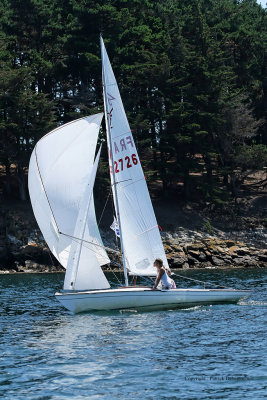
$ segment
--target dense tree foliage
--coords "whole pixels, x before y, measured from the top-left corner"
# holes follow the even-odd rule
[[[148,181],[159,183],[164,197],[180,189],[180,195],[191,198],[197,194],[218,203],[223,202],[228,194],[237,196],[239,187],[249,172],[263,169],[267,160],[267,127],[266,120],[267,98],[266,61],[267,36],[266,31],[266,11],[254,0],[193,0],[189,2],[181,0],[1,0],[0,7],[0,160],[2,176],[1,185],[6,194],[26,198],[25,177],[31,151],[40,137],[55,126],[103,109],[99,33],[103,35],[121,91],[126,110],[145,169]],[[12,188],[11,176],[18,184]]]

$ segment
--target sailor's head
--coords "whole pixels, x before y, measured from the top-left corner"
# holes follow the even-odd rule
[[[160,269],[163,265],[163,260],[160,258],[156,258],[154,262],[153,266]]]

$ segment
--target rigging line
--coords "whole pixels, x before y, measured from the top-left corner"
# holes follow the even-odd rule
[[[116,221],[118,221],[116,209],[115,204],[114,194],[113,193],[113,198],[111,204],[112,202],[113,216],[116,216]],[[115,232],[114,231],[115,235],[116,245],[117,249],[119,249],[118,237],[117,236]],[[113,185],[115,189],[115,184],[111,182],[111,189],[113,189]],[[119,250],[117,250],[120,255],[122,255],[121,251]]]
[[[120,254],[120,252],[116,250],[110,248],[106,246],[98,244],[99,243],[95,243],[91,241],[87,241],[83,239],[67,234],[64,233],[59,231],[59,234],[63,235],[67,237],[69,237],[73,239],[77,239],[76,240],[91,244],[95,246],[97,246],[103,248],[112,252],[114,252]]]
[[[209,285],[223,288],[228,289],[230,289],[230,287],[228,287],[221,285],[216,284],[206,281],[199,280],[183,276],[184,275],[177,274],[172,272],[172,274],[170,274],[178,277],[182,277],[181,278],[193,281],[203,283],[204,285],[208,284]]]
[[[101,254],[98,253],[100,252],[98,252],[91,248],[87,245],[85,245],[83,246],[89,250],[89,251],[93,252],[96,256]],[[102,267],[102,266],[110,264],[110,259],[109,262],[104,263],[106,264],[100,264],[100,267]],[[76,243],[79,243],[79,241],[74,239],[75,244]],[[118,266],[120,266],[119,263]]]
[[[115,261],[112,260],[111,263],[118,267],[122,270],[123,270],[123,266],[119,263]]]
[[[99,253],[100,252],[93,249],[87,245],[83,245],[85,248],[92,252],[97,256],[97,255],[100,256],[102,255]],[[80,242],[80,240],[73,239],[74,242],[79,244]],[[108,264],[108,263],[109,262],[105,263]],[[105,265],[104,263],[103,265]]]
[[[149,284],[152,282],[153,284],[155,282],[154,278],[148,276],[144,277],[145,276],[141,277],[145,280],[145,283],[146,281],[148,285]]]
[[[110,266],[109,268],[108,266],[108,271],[111,271],[116,278],[120,285],[122,285],[122,283],[119,279],[115,273]],[[123,266],[120,264],[112,260],[112,264],[113,264],[118,267],[122,270],[123,270]],[[96,254],[98,254],[97,252],[85,245],[85,247],[91,251]],[[75,242],[78,243],[78,241],[74,239]],[[105,265],[104,263],[103,265]]]
[[[55,266],[53,259],[51,255],[52,253],[50,249],[50,248],[47,249],[49,250],[48,253],[50,257],[51,262],[53,267]]]
[[[98,222],[98,225],[99,227],[102,220],[103,215],[105,211],[107,204],[111,194],[112,188],[112,186],[110,186],[110,189],[105,203],[102,213]]]
[[[37,146],[36,144],[35,151],[35,155],[36,163],[42,186],[50,209],[56,226],[58,231],[59,234],[59,228],[51,205],[45,188],[42,177],[39,166],[37,155]]]
[[[159,227],[157,226],[159,225],[156,225],[152,227],[147,229],[147,230],[144,231],[134,236],[136,236],[137,237],[143,235],[143,234],[152,230]]]
[[[133,179],[131,178],[124,180],[112,183],[111,187],[112,186],[123,182],[125,182]]]
[[[123,284],[117,276],[111,267],[109,267],[108,271],[112,272],[116,279],[120,285],[124,285]]]
[[[128,186],[136,183],[140,181],[145,180],[145,177],[143,177],[139,179],[124,186],[122,187],[124,188]],[[133,179],[128,179],[131,180]]]

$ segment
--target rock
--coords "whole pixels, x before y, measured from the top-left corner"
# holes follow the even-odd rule
[[[161,231],[160,234],[162,238],[166,241],[170,239],[171,239],[171,235],[167,232],[165,232]]]
[[[212,262],[207,261],[205,262],[203,262],[198,265],[199,268],[216,269],[215,268],[211,263]]]
[[[238,246],[234,245],[235,246],[231,246],[229,249],[229,254],[237,255]]]
[[[267,254],[260,254],[258,255],[259,261],[266,262],[267,262]]]
[[[193,250],[189,250],[188,253],[189,255],[197,259],[198,259],[200,255],[200,251]]]
[[[192,243],[186,244],[184,245],[184,249],[186,252],[193,251],[198,251],[203,249],[203,243],[196,242],[198,243]]]
[[[183,252],[183,248],[178,244],[176,244],[172,245],[172,247],[173,251],[178,252]]]
[[[267,262],[259,262],[259,264],[257,266],[261,268],[267,268]]]
[[[9,243],[14,244],[12,245],[20,246],[22,245],[22,241],[20,240],[18,240],[18,238],[14,236],[9,234],[8,236],[7,234],[7,236]]]
[[[168,245],[165,245],[164,248],[165,251],[168,255],[168,253],[172,252],[172,247]]]
[[[228,248],[220,247],[222,246],[218,246],[216,247],[217,253],[223,253],[228,252]]]
[[[17,269],[19,273],[20,272],[28,272],[36,273],[36,272],[40,273],[55,272],[59,272],[64,271],[64,268],[62,266],[58,265],[57,266],[51,265],[46,265],[37,263],[31,260],[26,260],[25,262],[25,266],[20,265],[19,264]]]
[[[199,261],[201,262],[205,262],[207,259],[206,255],[204,253],[200,253],[199,257],[198,258]]]
[[[29,245],[22,246],[21,250],[21,254],[24,255],[29,255],[34,256],[39,254],[40,252],[40,248],[35,244],[32,243]]]
[[[254,259],[248,256],[243,256],[245,257],[238,257],[233,260],[233,264],[236,266],[243,266],[248,267],[257,266],[257,261]]]
[[[227,247],[229,248],[235,246],[235,242],[231,240],[228,240],[225,242]]]
[[[236,253],[236,254],[241,255],[241,256],[250,254],[250,252],[248,248],[247,248],[241,247],[243,248],[237,248]]]
[[[178,258],[176,255],[175,259],[174,257],[171,264],[173,268],[182,268],[185,263],[187,262],[187,258],[182,256],[178,256]],[[189,269],[189,266],[188,267]]]
[[[184,263],[182,267],[184,269],[189,269],[190,267],[188,263]]]
[[[213,255],[211,258],[213,264],[217,266],[221,266],[225,265],[225,260],[223,258],[219,257]]]
[[[25,260],[25,265],[24,270],[31,271],[38,271],[38,266],[40,265],[35,262],[31,260]]]
[[[205,249],[204,248],[204,253],[206,256],[206,257],[210,258],[212,254],[211,253],[209,250]]]
[[[189,266],[194,266],[199,263],[198,260],[193,257],[189,255],[188,258],[187,256]]]

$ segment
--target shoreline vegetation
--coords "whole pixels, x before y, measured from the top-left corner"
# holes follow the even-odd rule
[[[263,268],[267,268],[267,228],[261,225],[256,225],[247,229],[238,230],[236,225],[235,229],[227,230],[225,224],[224,229],[216,227],[206,218],[202,218],[199,214],[181,212],[177,214],[166,205],[155,206],[157,219],[165,222],[161,234],[170,268],[176,270],[199,269]],[[64,272],[65,270],[58,262],[48,248],[36,223],[29,203],[18,202],[10,209],[7,204],[2,209],[0,216],[0,227],[1,231],[0,242],[0,274],[13,273],[31,273]],[[111,215],[106,215],[104,219],[104,226],[100,230],[104,245],[114,250],[118,250],[114,233],[109,229],[109,221],[113,221]],[[103,267],[104,271],[112,270],[119,271],[118,265],[122,264],[120,256],[116,253],[107,251],[112,264]]]

